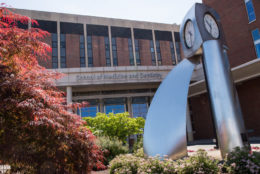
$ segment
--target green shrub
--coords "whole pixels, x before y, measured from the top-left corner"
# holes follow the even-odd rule
[[[145,121],[142,117],[134,118],[129,117],[129,112],[124,112],[126,113],[120,113],[116,114],[110,113],[107,115],[104,113],[97,113],[97,117],[88,117],[82,118],[87,121],[87,126],[95,135],[100,136],[107,136],[111,138],[117,138],[121,141],[125,142],[127,138],[131,135],[138,134],[142,134],[143,132]]]
[[[108,165],[109,162],[118,155],[121,154],[125,154],[129,152],[128,146],[122,144],[124,143],[116,138],[108,139],[110,138],[106,137],[102,136],[104,137],[97,137],[96,144],[100,146],[100,147],[103,152],[105,159],[104,164],[107,165]]]
[[[207,156],[207,153],[203,150],[199,149],[201,150],[198,150],[196,155],[184,158],[184,159],[177,160],[177,166],[176,164],[177,173],[184,174],[203,173],[210,173],[214,174],[215,173],[219,173],[220,170],[218,166],[219,161],[211,157]]]
[[[253,153],[247,148],[242,148],[236,147],[232,152],[228,154],[225,160],[224,166],[229,173],[245,174],[255,174],[260,173],[260,154],[257,152],[253,152]]]
[[[124,155],[120,155],[113,159],[110,163],[110,174],[127,174],[125,173],[137,174],[137,171],[140,166],[140,163],[141,165],[143,161],[146,161],[142,158],[140,158],[135,156],[131,154],[128,154]]]
[[[133,150],[133,152],[135,152],[140,149],[143,148],[143,138],[144,137],[140,136],[136,139],[138,140],[134,143]]]

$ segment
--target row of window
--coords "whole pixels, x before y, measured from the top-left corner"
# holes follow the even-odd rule
[[[58,52],[57,41],[58,43],[57,35],[56,33],[52,33],[52,67],[54,68],[58,68]],[[65,68],[67,67],[66,58],[66,35],[61,33],[60,37],[60,41],[61,63],[61,68]],[[80,67],[86,67],[85,46],[84,35],[79,35],[80,37]],[[88,63],[88,67],[93,67],[93,55],[92,36],[87,36],[87,47]],[[110,46],[109,37],[106,36],[105,38],[104,36],[105,50],[106,66],[111,66],[110,50]],[[118,67],[117,46],[116,37],[112,37],[112,45],[113,65]],[[140,44],[138,39],[134,39],[135,45],[135,49],[136,63],[137,65],[141,65],[140,49]],[[135,65],[134,64],[133,44],[131,38],[128,38],[129,61],[131,66]],[[161,50],[160,42],[161,41],[157,40],[155,42],[156,48],[158,65],[162,65],[162,61]],[[152,65],[156,65],[155,52],[155,50],[153,40],[150,40],[150,48]],[[170,41],[170,45],[172,64],[175,65],[176,63],[174,45],[172,41]],[[176,42],[177,59],[180,61],[180,50],[179,43]]]
[[[135,97],[137,98],[133,98],[131,105],[133,117],[141,117],[146,118],[147,110],[148,112],[148,104],[146,100],[146,97]],[[124,98],[120,98],[116,99],[107,99],[113,101],[111,102],[105,102],[104,107],[104,113],[108,114],[109,113],[115,113],[113,114],[119,113],[126,112],[126,106]],[[99,113],[100,111],[100,104],[99,104],[96,102],[92,103],[90,103],[90,105],[86,107],[78,109],[77,114],[81,116],[82,117],[95,117],[98,111]],[[139,102],[134,102],[137,101]]]
[[[249,23],[251,23],[255,21],[256,20],[255,9],[254,11],[253,1],[251,0],[244,0],[245,2],[247,12],[248,16]],[[259,29],[254,29],[252,32],[252,37],[253,39],[256,52],[256,55],[259,59],[260,57],[260,36]]]

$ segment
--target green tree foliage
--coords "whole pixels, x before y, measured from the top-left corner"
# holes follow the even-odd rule
[[[128,136],[136,134],[142,134],[143,132],[145,121],[142,117],[132,118],[128,115],[130,114],[126,112],[124,113],[120,113],[116,114],[110,113],[106,115],[107,114],[101,113],[97,113],[97,117],[85,117],[84,119],[87,123],[87,127],[91,129],[94,134],[106,136],[112,138],[117,138],[122,141],[125,142]]]

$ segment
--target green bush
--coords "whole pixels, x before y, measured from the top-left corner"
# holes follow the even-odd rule
[[[219,173],[220,170],[218,165],[219,161],[211,157],[207,156],[207,153],[203,150],[198,150],[196,155],[188,157],[183,159],[177,160],[176,164],[177,163],[176,167],[177,173],[184,174],[203,173],[213,173],[211,174]]]
[[[124,143],[116,138],[108,139],[110,138],[106,137],[102,136],[104,137],[97,137],[96,144],[100,146],[100,147],[103,152],[103,154],[105,158],[104,164],[107,165],[108,165],[109,162],[118,155],[121,154],[125,154],[129,152],[128,146],[122,144]]]
[[[140,117],[136,118],[132,118],[130,117],[128,112],[124,112],[126,113],[120,113],[116,114],[110,113],[106,115],[105,113],[97,113],[97,117],[88,117],[82,118],[87,121],[87,126],[95,135],[100,136],[107,136],[110,138],[117,138],[121,141],[125,142],[127,138],[131,135],[138,134],[142,134],[143,132],[145,121],[144,119]]]
[[[212,174],[221,172],[218,165],[219,161],[213,158],[207,156],[206,152],[202,150],[198,151],[197,155],[174,161],[168,158],[164,158],[164,160],[160,160],[159,157],[151,157],[147,158],[144,154],[142,148],[137,150],[133,155],[129,155],[131,154],[117,156],[114,160],[111,161],[110,166],[110,173],[112,174],[116,173],[117,174],[130,173],[134,174],[137,173],[152,174],[156,173],[167,174],[176,174],[174,173],[182,174],[205,173],[212,173]]]
[[[236,147],[232,152],[228,154],[225,160],[224,166],[226,169],[228,173],[247,174],[256,174],[260,173],[260,156],[259,152],[250,152],[249,148],[242,148]]]
[[[127,174],[125,173],[137,174],[138,167],[139,169],[140,167],[140,163],[141,165],[143,161],[146,161],[142,158],[140,158],[135,156],[131,154],[127,154],[125,155],[120,155],[113,159],[110,163],[110,174]]]

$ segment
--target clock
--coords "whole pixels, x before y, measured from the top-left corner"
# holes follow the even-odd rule
[[[213,16],[212,16],[209,14],[205,14],[204,17],[204,25],[207,31],[214,39],[218,39],[219,37],[219,28],[216,21]]]
[[[187,47],[190,48],[194,45],[195,37],[195,31],[194,26],[191,20],[188,20],[186,23],[184,31],[184,39]]]

